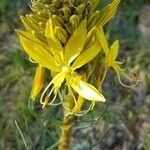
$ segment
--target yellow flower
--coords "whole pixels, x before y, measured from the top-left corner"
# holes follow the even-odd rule
[[[95,88],[91,85],[86,82],[83,81],[77,77],[77,73],[74,71],[78,68],[89,62],[91,60],[98,54],[101,49],[99,42],[96,39],[95,41],[89,48],[85,49],[84,48],[85,43],[87,35],[86,22],[85,20],[82,21],[79,26],[73,33],[73,34],[68,41],[65,47],[63,48],[58,40],[53,33],[51,29],[52,19],[50,18],[47,23],[45,32],[49,46],[44,44],[39,40],[32,34],[28,32],[22,31],[17,31],[18,34],[20,38],[20,41],[23,47],[29,56],[36,62],[48,69],[52,71],[57,72],[57,74],[52,80],[45,91],[42,96],[42,99],[48,88],[52,86],[52,90],[48,96],[49,98],[54,90],[56,96],[58,92],[58,91],[65,80],[67,85],[72,88],[80,95],[84,98],[88,100],[95,101],[100,101],[104,102],[105,100],[104,96]],[[34,83],[37,84],[34,86],[38,86],[38,83]],[[44,102],[41,103],[44,105]]]
[[[103,29],[101,25],[100,24],[98,29],[97,27],[97,34],[98,40],[100,44],[101,45],[103,50],[105,54],[105,58],[101,61],[102,63],[105,67],[104,72],[102,78],[98,80],[98,88],[101,89],[101,86],[104,81],[107,74],[108,68],[113,68],[116,72],[118,76],[119,77],[120,77],[119,74],[120,73],[124,71],[120,66],[120,64],[121,64],[123,63],[116,60],[118,53],[119,47],[119,43],[117,39],[114,43],[113,43],[111,47],[108,46],[108,43],[106,37],[105,37]]]
[[[99,42],[99,35],[95,34],[99,32],[99,26],[104,26],[115,14],[118,6],[121,0],[113,0],[111,4],[107,5],[105,8],[100,11],[95,9],[99,5],[99,0],[80,1],[81,0],[61,0],[63,1],[55,0],[48,1],[42,0],[36,0],[32,2],[32,11],[34,12],[25,16],[21,16],[21,20],[25,27],[27,31],[21,31],[17,30],[21,43],[24,49],[31,59],[32,59],[39,64],[36,73],[34,80],[33,87],[31,94],[31,98],[34,99],[38,95],[41,90],[43,85],[44,73],[45,68],[50,69],[53,78],[47,86],[43,92],[41,96],[41,102],[44,106],[53,104],[62,85],[64,82],[68,89],[73,89],[79,94],[78,97],[77,104],[73,107],[73,112],[79,111],[83,103],[83,99],[91,100],[94,106],[95,101],[99,101],[104,102],[105,100],[104,96],[93,86],[86,81],[79,78],[80,74],[77,70],[83,66],[88,63],[97,56],[103,47],[103,43]],[[110,63],[108,61],[107,65],[108,67]]]
[[[139,81],[140,80],[137,80],[133,78],[129,78],[124,72],[125,70],[121,68],[121,66],[120,65],[124,63],[120,61],[115,60],[117,59],[117,57],[119,49],[119,41],[117,40],[110,46],[112,47],[109,47],[105,36],[104,33],[102,26],[99,26],[99,28],[97,28],[97,34],[98,40],[100,43],[102,47],[105,54],[105,58],[102,61],[102,62],[105,67],[104,73],[102,78],[99,84],[99,88],[100,88],[106,76],[108,68],[113,68],[117,74],[120,84],[126,87],[132,87],[137,85]],[[121,79],[120,75],[121,75],[131,83],[129,84],[133,84],[131,85],[127,85],[122,82]]]
[[[104,61],[103,62],[107,68],[112,67],[118,74],[118,72],[122,72],[123,70],[119,65],[123,63],[116,60],[118,54],[119,46],[119,41],[117,40],[113,43],[111,47],[109,47],[106,39],[104,33],[103,28],[101,26],[96,30],[98,31],[97,34],[99,41],[104,51],[105,55]]]

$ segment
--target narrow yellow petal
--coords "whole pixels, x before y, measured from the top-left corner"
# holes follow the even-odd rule
[[[66,47],[65,48],[65,61],[68,65],[79,55],[83,48],[85,43],[87,32],[86,26],[86,22],[84,19],[80,24],[78,28],[73,32],[73,35],[72,35],[67,43]]]
[[[108,55],[109,51],[107,40],[104,33],[103,29],[101,25],[100,25],[96,28],[97,32],[97,36],[98,40],[104,51],[106,56]]]
[[[86,48],[90,46],[93,42],[95,40],[92,40],[96,38],[95,37],[97,30],[96,32],[96,27],[94,27],[88,31],[86,40],[85,44]]]
[[[52,17],[50,17],[47,22],[46,25],[45,32],[45,36],[54,40],[56,39],[54,31],[54,27]]]
[[[36,72],[33,84],[31,95],[30,97],[31,97],[34,101],[37,95],[38,95],[41,90],[43,86],[44,79],[45,69],[43,66],[39,65],[36,70]]]
[[[24,49],[29,56],[35,61],[45,67],[51,70],[58,72],[60,71],[59,65],[57,64],[55,60],[50,54],[50,52],[49,54],[47,50],[46,52],[46,48],[45,45],[32,34],[28,32],[22,31],[17,31],[18,35],[19,35],[20,41]]]
[[[113,2],[105,7],[100,13],[100,21],[99,19],[98,25],[100,25],[104,26],[115,14],[119,4],[121,0],[113,0]]]
[[[105,102],[106,100],[102,94],[93,86],[89,84],[86,82],[85,82],[80,79],[74,78],[76,77],[68,76],[67,79],[67,84],[69,84],[79,95],[88,100],[93,101],[98,101]]]
[[[108,63],[110,63],[114,62],[118,54],[119,46],[119,42],[117,39],[112,45],[110,48],[110,51],[107,59]]]
[[[54,28],[53,22],[51,16],[50,18],[47,22],[45,31],[45,35],[47,38],[48,44],[49,42],[50,49],[52,53],[53,54],[55,59],[61,64],[62,63],[63,55],[63,49],[61,44],[57,38],[55,37]]]
[[[57,93],[57,92],[61,86],[64,81],[65,77],[66,77],[66,73],[65,72],[61,72],[59,73],[53,78],[52,82],[54,85],[55,89],[55,93]]]
[[[75,69],[79,68],[84,65],[90,61],[99,53],[101,49],[101,44],[100,46],[99,42],[95,41],[95,43],[93,45],[86,49],[82,52],[81,53],[77,58],[74,63],[73,62],[72,68]]]

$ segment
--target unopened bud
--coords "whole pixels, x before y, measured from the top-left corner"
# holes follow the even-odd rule
[[[68,36],[65,30],[59,26],[56,26],[55,29],[55,34],[59,40],[63,43],[66,43],[67,41]]]
[[[79,17],[76,15],[74,15],[70,17],[69,21],[73,29],[76,29],[78,27],[79,23]]]
[[[90,29],[95,25],[99,18],[99,11],[97,11],[93,13],[89,16],[87,23],[87,28]]]
[[[84,12],[85,6],[85,4],[81,4],[76,8],[76,12],[79,16],[80,15]]]

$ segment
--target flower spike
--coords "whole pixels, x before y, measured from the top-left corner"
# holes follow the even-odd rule
[[[65,87],[67,95],[71,94],[73,100],[74,106],[68,109],[72,113],[76,114],[81,115],[86,113],[94,107],[96,101],[101,102],[107,101],[100,91],[90,83],[97,84],[90,80],[90,76],[97,69],[97,64],[92,65],[93,62],[97,63],[97,59],[102,58],[103,54],[102,50],[105,52],[104,64],[106,68],[112,67],[117,73],[122,71],[120,66],[120,62],[116,61],[117,56],[119,47],[119,42],[115,41],[111,47],[109,48],[107,41],[104,34],[103,27],[114,15],[119,4],[121,0],[113,0],[111,4],[107,5],[102,11],[96,9],[99,3],[99,0],[80,1],[81,0],[49,0],[51,1],[43,0],[33,0],[31,6],[33,13],[29,14],[25,16],[21,16],[21,20],[25,27],[27,31],[16,30],[17,32],[22,46],[33,62],[39,64],[35,76],[35,77],[31,96],[34,100],[41,90],[43,86],[44,75],[45,69],[50,70],[52,76],[51,80],[42,93],[40,101],[43,106],[43,108],[47,105],[53,105],[53,106],[61,104],[65,107],[64,101],[61,101],[55,104],[54,102],[59,92]],[[82,112],[81,108],[86,99],[91,103],[90,107]],[[89,65],[94,68],[89,71],[87,67]],[[82,74],[86,74],[86,78],[81,79]],[[101,82],[97,81],[100,85],[104,80],[104,76]],[[107,71],[103,74],[106,76]]]

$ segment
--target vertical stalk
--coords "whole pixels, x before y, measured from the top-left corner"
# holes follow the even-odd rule
[[[59,140],[60,144],[59,142],[59,146],[58,150],[68,150],[69,149],[69,145],[71,140],[72,128],[72,124],[74,123],[75,117],[74,115],[71,115],[67,117],[64,117],[61,127],[61,135]]]

